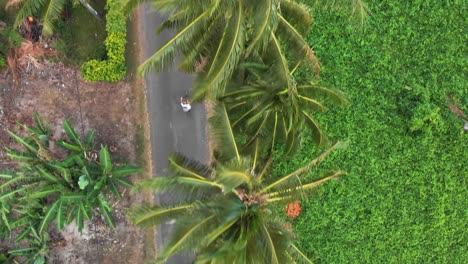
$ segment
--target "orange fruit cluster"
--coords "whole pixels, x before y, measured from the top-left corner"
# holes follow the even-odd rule
[[[287,205],[285,209],[287,216],[293,219],[296,219],[299,215],[301,213],[302,209],[300,205],[299,201],[295,201]]]

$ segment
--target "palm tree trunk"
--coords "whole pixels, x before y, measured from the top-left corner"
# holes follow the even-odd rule
[[[98,13],[90,4],[85,1],[87,0],[79,0],[80,3],[95,17],[100,20],[102,19],[100,15]]]

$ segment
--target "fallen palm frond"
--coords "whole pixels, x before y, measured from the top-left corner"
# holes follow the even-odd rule
[[[29,66],[27,65],[32,65],[38,68],[41,66],[41,61],[49,57],[56,56],[57,52],[49,48],[44,47],[39,43],[33,43],[28,40],[24,40],[21,44],[19,48],[13,48],[9,50],[8,57],[8,62],[9,68],[13,76],[13,78],[17,80],[19,75],[19,71],[24,70]]]
[[[17,55],[15,51],[15,49],[11,49],[8,51],[7,60],[8,66],[10,71],[12,75],[14,80],[18,81],[19,80],[18,75],[19,77],[19,71],[17,63]]]

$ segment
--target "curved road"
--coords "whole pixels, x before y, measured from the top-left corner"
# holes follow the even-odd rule
[[[192,110],[188,113],[183,112],[179,103],[180,97],[189,92],[192,86],[193,76],[178,71],[173,67],[160,73],[149,73],[145,76],[147,104],[150,122],[152,157],[153,173],[157,176],[164,175],[169,155],[174,152],[178,152],[196,160],[203,162],[208,162],[208,153],[205,109],[203,104],[192,105]],[[143,60],[148,58],[172,36],[171,32],[165,32],[155,37],[155,31],[163,19],[160,14],[152,10],[148,4],[143,4],[140,8],[140,22],[139,29]],[[157,252],[161,249],[168,237],[171,227],[169,222],[159,227],[156,232]],[[192,263],[191,253],[182,253],[171,258],[167,263],[181,264]],[[169,197],[159,196],[155,200],[165,202]]]

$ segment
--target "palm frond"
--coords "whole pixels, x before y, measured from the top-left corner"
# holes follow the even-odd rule
[[[63,140],[59,140],[55,143],[60,146],[67,150],[69,150],[75,152],[81,152],[82,150],[82,148],[81,147],[77,145],[71,144]]]
[[[264,51],[268,42],[269,36],[269,29],[274,28],[277,20],[276,7],[273,5],[275,4],[273,0],[267,0],[263,1],[256,1],[252,6],[251,12],[255,14],[253,20],[253,28],[252,32],[253,38],[250,43],[245,52],[245,57],[248,57],[255,47],[260,46],[260,50]]]
[[[267,52],[268,56],[268,65],[270,65],[270,71],[272,71],[274,79],[277,81],[278,85],[289,88],[293,86],[293,78],[290,72],[287,60],[284,53],[282,49],[279,41],[273,32],[270,32],[270,38],[269,47]]]
[[[237,1],[237,11],[228,15],[230,15],[228,23],[226,23],[222,37],[215,55],[207,73],[199,82],[195,83],[194,100],[196,101],[201,99],[208,95],[213,98],[216,98],[224,93],[225,87],[233,72],[241,54],[244,48],[245,37],[244,28],[242,1]]]
[[[145,74],[152,70],[161,71],[166,65],[169,66],[172,64],[174,59],[176,48],[180,45],[184,43],[194,34],[202,28],[202,26],[207,18],[209,11],[205,11],[179,31],[176,35],[160,48],[137,69],[140,74]]]
[[[43,123],[41,119],[40,118],[39,114],[36,111],[34,114],[34,119],[39,129],[42,133],[47,134],[49,132],[49,128],[44,124]]]
[[[221,189],[222,187],[221,185],[215,182],[211,181],[207,179],[203,179],[191,177],[178,176],[176,177],[157,177],[150,179],[140,181],[134,185],[134,190],[147,189],[158,192],[169,192],[176,191],[182,189],[187,189],[193,191],[201,190],[212,189],[213,187]]]
[[[38,187],[34,187],[34,191],[33,193],[29,193],[26,195],[20,198],[20,200],[27,200],[25,201],[31,200],[40,199],[48,196],[52,194],[57,193],[64,191],[64,190],[63,186],[55,184],[51,185],[49,185]]]
[[[218,238],[224,233],[228,231],[237,221],[237,215],[229,214],[228,214],[222,223],[218,224],[218,226],[211,232],[206,235],[203,239],[203,240],[202,244],[207,245],[211,244],[214,241]]]
[[[331,88],[318,85],[314,84],[310,84],[308,85],[301,85],[297,87],[299,91],[307,95],[313,96],[316,97],[322,97],[329,100],[338,105],[343,105],[349,103],[349,102],[343,94],[342,92],[336,89]]]
[[[300,256],[295,258],[302,260],[301,262],[304,262],[309,264],[313,264],[313,262],[301,251],[292,243],[290,245],[291,250],[293,254],[298,256]]]
[[[66,214],[66,206],[64,202],[60,200],[60,202],[57,208],[57,211],[55,220],[57,225],[57,229],[60,230],[62,230],[65,224]]]
[[[95,133],[95,130],[91,130],[86,134],[85,139],[85,144],[87,149],[92,148],[91,145],[93,141]]]
[[[180,205],[171,207],[162,207],[156,205],[152,207],[144,206],[140,206],[132,207],[129,211],[127,215],[132,222],[137,225],[148,227],[159,224],[164,221],[176,218],[185,214],[196,206],[195,204],[184,204]]]
[[[281,1],[281,13],[282,17],[288,21],[296,29],[300,32],[301,36],[306,36],[310,27],[312,23],[311,11],[308,5],[300,3],[295,2],[297,1]]]
[[[209,119],[211,138],[214,145],[214,149],[217,151],[218,159],[223,160],[230,160],[234,158],[240,161],[240,156],[237,144],[235,138],[232,126],[224,103],[220,102],[220,103],[214,105],[212,113]]]
[[[188,158],[182,155],[176,153],[172,153],[168,159],[169,163],[168,168],[176,175],[182,175],[197,178],[201,180],[205,180],[210,176],[211,172],[210,168],[202,163]]]
[[[21,25],[22,20],[29,16],[38,16],[42,9],[46,1],[42,0],[22,0],[20,4],[22,6],[21,7],[16,14],[16,17],[13,25],[15,28]]]
[[[323,112],[326,111],[326,107],[320,102],[312,98],[305,96],[299,95],[299,99],[300,99],[308,105],[312,110],[317,111]]]
[[[263,225],[263,231],[267,240],[267,244],[269,249],[267,252],[269,252],[271,257],[269,263],[279,264],[278,256],[276,250],[274,243],[268,229]]]
[[[55,176],[55,175],[43,167],[38,165],[36,168],[44,180],[48,181],[52,183],[58,183],[60,182],[60,178]]]
[[[309,127],[311,129],[314,141],[318,146],[323,146],[325,143],[325,135],[323,134],[319,124],[318,123],[311,115],[304,111],[302,111],[302,113],[305,117],[305,122]]]
[[[297,177],[306,174],[310,172],[312,168],[316,166],[328,156],[335,150],[340,148],[344,148],[347,146],[347,142],[343,142],[339,141],[316,158],[311,161],[304,166],[287,175],[284,176],[274,182],[263,188],[260,192],[263,193],[286,182],[293,177]]]
[[[312,49],[304,39],[301,35],[301,33],[282,16],[280,14],[279,19],[278,29],[276,34],[279,34],[284,41],[288,46],[291,51],[296,54],[297,61],[304,61],[315,74],[319,75],[320,68],[318,59]]]
[[[251,176],[246,173],[247,172],[236,170],[232,170],[225,168],[219,170],[217,175],[216,182],[223,186],[223,191],[224,193],[228,193],[232,191],[234,189],[244,184],[248,185],[250,190],[251,188],[252,190],[252,180]]]
[[[65,4],[66,0],[49,0],[49,3],[46,8],[43,17],[43,31],[45,35],[49,35],[52,34],[55,21],[60,18],[63,9]]]
[[[188,44],[186,48],[184,48],[185,53],[182,61],[178,67],[178,69],[187,72],[197,72],[195,71],[204,72],[206,67],[201,68],[197,70],[195,65],[199,61],[204,59],[208,60],[207,55],[204,55],[204,50],[213,40],[218,33],[218,28],[224,18],[222,14],[218,14],[215,18],[213,18],[206,30],[206,31],[201,37],[196,40],[192,40],[195,45]]]
[[[325,176],[312,182],[305,184],[300,183],[290,187],[286,187],[280,191],[274,192],[268,194],[268,200],[269,202],[293,199],[297,197],[296,193],[300,193],[301,195],[305,195],[324,183],[329,180],[336,179],[341,176],[346,174],[340,170]]]
[[[162,262],[166,261],[172,255],[185,249],[189,245],[191,240],[199,240],[199,236],[197,236],[197,231],[205,225],[207,225],[214,216],[212,215],[207,217],[183,232],[179,232],[182,234],[179,236],[176,234],[172,237],[166,246],[161,253],[160,258],[159,256],[159,261]]]

